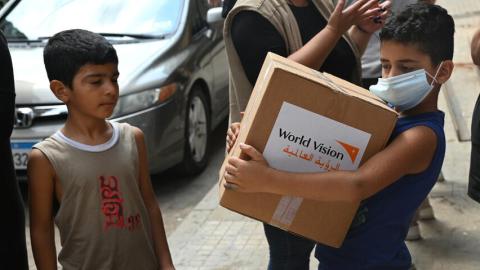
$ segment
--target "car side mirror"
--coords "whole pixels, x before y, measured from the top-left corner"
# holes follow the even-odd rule
[[[212,8],[207,11],[207,23],[210,24],[214,24],[222,21],[223,20],[222,13],[222,7],[214,7],[216,8]]]

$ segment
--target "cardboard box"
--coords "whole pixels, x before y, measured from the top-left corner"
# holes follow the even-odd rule
[[[384,148],[396,123],[397,113],[387,106],[378,98],[364,89],[331,75],[318,72],[269,52],[267,56],[248,104],[241,125],[241,131],[235,145],[225,160],[231,156],[240,156],[239,142],[243,142],[252,146],[261,151],[271,166],[279,170],[301,172],[321,172],[333,170],[355,170],[370,157]],[[223,207],[247,216],[330,246],[339,247],[343,241],[359,205],[355,203],[341,202],[323,202],[294,197],[263,193],[244,193],[223,189],[224,162],[219,174],[220,194],[220,203]]]

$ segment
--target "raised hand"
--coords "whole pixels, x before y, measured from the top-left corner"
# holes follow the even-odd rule
[[[360,30],[364,32],[371,33],[376,32],[376,31],[381,29],[384,25],[386,20],[390,13],[391,3],[391,1],[385,1],[376,7],[373,7],[373,10],[376,11],[376,14],[363,20],[356,24],[356,25]]]
[[[345,9],[345,0],[339,0],[331,16],[328,21],[327,28],[335,32],[340,35],[343,35],[352,25],[356,25],[377,16],[380,8],[378,0],[359,0],[354,3]]]

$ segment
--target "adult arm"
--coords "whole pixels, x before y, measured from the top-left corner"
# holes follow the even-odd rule
[[[283,56],[314,69],[318,71],[341,37],[353,24],[358,23],[370,17],[379,11],[370,8],[378,4],[376,0],[360,0],[343,11],[344,1],[340,0],[328,23],[328,25],[317,34],[300,49],[288,55],[283,38],[269,21],[255,11],[243,11],[238,13],[235,17],[232,23],[231,33],[233,42],[247,77],[252,85],[254,85],[259,73],[264,60],[268,52],[272,52]]]
[[[369,197],[393,183],[405,175],[418,173],[424,171],[429,165],[435,152],[437,141],[434,131],[427,127],[419,126],[402,133],[382,151],[372,157],[356,171],[343,171],[319,173],[292,173],[276,170],[269,167],[259,152],[250,146],[243,145],[241,150],[252,159],[248,161],[233,157],[229,159],[226,169],[225,179],[227,183],[236,185],[239,191],[248,192],[266,192],[284,195],[298,196],[310,199],[325,201],[344,201],[353,202],[360,201]]]
[[[169,249],[165,232],[162,215],[151,184],[149,173],[147,155],[144,136],[143,132],[139,128],[134,128],[134,132],[137,148],[139,159],[139,185],[143,200],[147,209],[151,226],[156,255],[159,263],[159,269],[174,269],[173,263]]]
[[[27,168],[28,180],[29,207],[30,221],[30,233],[33,253],[36,265],[38,270],[57,270],[57,261],[54,237],[53,209],[54,189],[54,179],[55,175],[53,167],[41,151],[34,148],[30,154]]]

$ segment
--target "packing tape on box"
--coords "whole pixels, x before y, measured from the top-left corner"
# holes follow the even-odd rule
[[[273,215],[272,219],[270,224],[276,226],[285,230],[289,228],[295,218],[298,210],[303,202],[303,198],[299,197],[287,196],[283,196],[280,200]]]
[[[329,85],[331,89],[333,89],[339,92],[341,92],[345,94],[348,94],[344,89],[336,84],[329,78],[322,73],[318,71],[315,70],[315,73]]]

